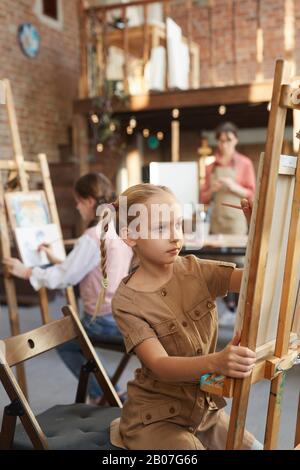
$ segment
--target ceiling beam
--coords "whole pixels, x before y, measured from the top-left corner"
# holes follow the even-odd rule
[[[261,83],[249,84],[208,88],[203,88],[195,90],[179,91],[178,90],[158,93],[152,93],[148,95],[141,95],[131,96],[126,107],[123,103],[117,102],[113,103],[113,108],[115,113],[130,112],[135,112],[175,108],[186,108],[206,106],[211,106],[224,104],[226,105],[242,103],[257,103],[270,101],[272,93],[272,80]],[[88,114],[93,108],[93,98],[77,100],[74,103],[74,112],[78,114]]]

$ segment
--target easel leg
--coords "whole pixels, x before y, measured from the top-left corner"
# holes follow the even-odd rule
[[[66,290],[66,297],[69,305],[71,305],[74,310],[74,311],[78,313],[78,309],[75,295],[74,291],[72,287],[68,287]]]
[[[251,376],[245,379],[237,379],[236,382],[234,392],[234,397],[232,402],[232,406],[226,446],[226,450],[233,449],[239,449],[242,447],[245,428],[245,423],[248,405],[249,396],[251,384]]]
[[[286,379],[286,373],[282,373],[271,381],[269,401],[267,417],[264,447],[265,450],[271,450],[276,449],[277,445],[281,414],[281,406]]]
[[[11,332],[13,336],[20,334],[20,330],[18,310],[16,296],[16,292],[14,282],[11,278],[4,277],[4,283],[6,294],[9,317]],[[26,397],[28,397],[28,393],[25,374],[24,363],[16,365],[16,372],[18,381],[23,392]]]
[[[49,314],[49,309],[47,292],[45,288],[41,288],[38,292],[39,297],[39,301],[41,312],[42,320],[44,324],[49,323],[50,319]]]
[[[299,396],[298,409],[296,425],[295,440],[295,447],[299,446],[300,444],[300,393]]]

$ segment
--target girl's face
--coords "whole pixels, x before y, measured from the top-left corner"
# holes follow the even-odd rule
[[[128,235],[130,244],[136,251],[139,258],[147,260],[155,264],[161,265],[174,263],[182,247],[183,242],[182,219],[181,207],[171,194],[165,193],[151,197],[145,204],[146,212],[141,215],[139,227],[142,233],[141,238],[131,231],[129,225],[129,231]]]
[[[95,205],[96,201],[93,197],[83,198],[78,195],[75,192],[76,209],[79,211],[80,215],[85,222],[90,222],[95,216]]]

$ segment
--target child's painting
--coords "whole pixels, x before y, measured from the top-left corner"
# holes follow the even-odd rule
[[[13,229],[20,227],[31,227],[45,225],[51,223],[47,202],[44,191],[33,191],[29,192],[12,192],[5,195],[6,204],[11,225]]]
[[[41,244],[47,244],[51,249],[54,256],[62,261],[65,259],[65,254],[63,244],[56,224],[49,224],[47,225],[32,227],[17,227],[15,230],[17,244],[23,263],[28,267],[46,266],[50,263],[47,256],[43,251],[39,251],[38,249]]]
[[[40,244],[46,244],[50,247],[55,258],[63,261],[65,257],[64,247],[60,232],[56,224],[52,224],[46,197],[44,191],[32,191],[28,192],[13,192],[5,194],[5,199],[10,223],[15,235],[18,250],[23,263],[28,267],[47,266],[50,262],[45,252],[39,250]]]

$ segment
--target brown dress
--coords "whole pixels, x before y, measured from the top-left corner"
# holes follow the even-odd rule
[[[169,356],[193,357],[213,353],[216,345],[218,329],[216,305],[215,301],[216,297],[226,295],[234,265],[229,263],[200,260],[194,256],[179,257],[174,264],[174,272],[170,281],[154,292],[143,292],[134,290],[126,285],[130,275],[122,281],[114,297],[112,305],[114,317],[123,335],[127,351],[131,352],[139,344],[149,338],[157,338],[162,344]],[[114,445],[134,450],[143,449],[165,450],[170,449],[225,449],[228,419],[222,408],[227,404],[223,398],[210,395],[200,390],[199,381],[200,377],[195,377],[195,381],[171,383],[160,380],[142,364],[141,368],[136,370],[134,379],[128,383],[128,399],[125,403],[120,419],[113,422],[111,428],[111,440]],[[250,449],[255,437],[245,432],[244,447]]]

